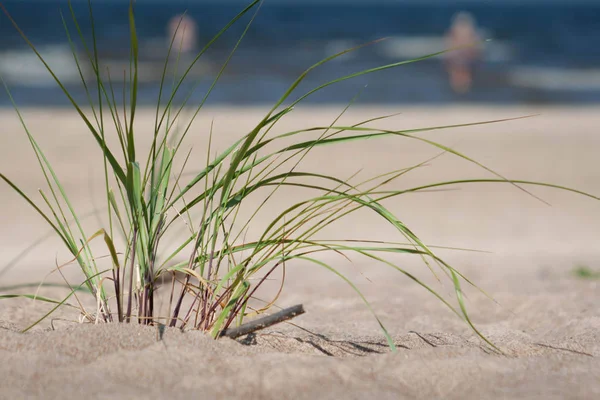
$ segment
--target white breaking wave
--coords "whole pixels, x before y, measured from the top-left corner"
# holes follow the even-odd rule
[[[391,58],[397,59],[401,58],[410,59],[416,58],[446,50],[447,46],[443,37],[437,36],[396,36],[383,41],[378,46],[382,55]],[[483,56],[486,62],[505,62],[513,59],[513,49],[508,43],[495,40],[483,44]]]
[[[509,72],[509,82],[516,86],[531,88],[553,90],[562,90],[585,91],[600,90],[600,69],[569,69],[542,67],[518,67]]]
[[[56,86],[55,80],[33,51],[27,48],[25,49],[0,52],[0,75],[8,83],[31,87],[52,87]],[[86,80],[96,80],[96,75],[90,62],[84,54],[76,53],[79,61],[80,74],[72,52],[69,46],[53,45],[38,48],[39,53],[61,82],[66,85],[81,83],[81,76]],[[110,70],[112,81],[122,82],[124,71],[128,76],[130,65],[128,59],[105,59],[100,61],[100,70],[103,79],[108,79],[107,70]],[[164,71],[164,60],[160,59],[156,61],[138,61],[138,82],[156,82],[160,80]],[[189,78],[198,78],[214,70],[210,62],[203,61],[196,63],[188,75]],[[182,56],[181,63],[187,67],[191,59]],[[170,62],[167,72],[172,73],[175,63]],[[180,72],[184,67],[179,67]]]
[[[38,87],[42,86],[55,86],[56,84],[53,78],[32,50],[28,49],[8,51],[0,53],[0,74],[6,82],[17,82],[21,85]],[[69,83],[80,81],[79,74],[71,51],[68,46],[47,46],[38,48],[38,51],[59,79],[64,83]],[[81,65],[83,71],[87,76],[86,65]]]

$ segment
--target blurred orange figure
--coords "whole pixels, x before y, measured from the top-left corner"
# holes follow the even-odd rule
[[[474,65],[480,55],[479,36],[477,33],[474,19],[469,13],[461,12],[454,17],[452,25],[446,35],[446,44],[448,48],[464,47],[446,53],[446,66],[449,76],[450,83],[454,91],[458,93],[465,93],[470,90],[472,83],[472,77]]]
[[[173,45],[173,50],[177,52],[186,53],[193,51],[196,47],[197,39],[197,29],[196,24],[192,18],[184,14],[180,14],[170,18],[168,25],[168,43],[170,44],[172,39],[174,38]]]

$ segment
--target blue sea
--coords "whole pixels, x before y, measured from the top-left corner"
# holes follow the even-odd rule
[[[467,11],[474,16],[481,36],[487,40],[482,60],[476,65],[472,90],[465,94],[454,93],[449,84],[442,57],[438,57],[363,76],[332,86],[307,98],[306,103],[346,103],[358,95],[358,104],[386,103],[441,104],[454,102],[508,104],[580,104],[600,102],[600,1],[533,1],[474,1],[342,1],[301,2],[280,0],[266,0],[208,100],[208,104],[262,104],[275,102],[304,70],[320,60],[345,49],[382,38],[387,39],[334,60],[312,71],[290,99],[296,98],[312,88],[339,77],[366,69],[430,54],[445,49],[443,38],[456,12]],[[154,105],[158,95],[160,78],[167,49],[166,27],[170,18],[184,11],[197,23],[200,47],[204,45],[245,6],[243,1],[151,1],[137,0],[135,9],[142,73],[140,77],[140,102]],[[78,55],[85,55],[66,0],[2,0],[4,6],[78,101],[86,102],[86,98],[61,19],[61,11],[65,18]],[[0,13],[0,73],[20,106],[66,105],[68,101],[4,14]],[[114,0],[92,1],[98,50],[104,69],[109,68],[117,97],[123,93],[122,76],[128,68],[129,45],[128,2]],[[182,98],[193,90],[190,101],[194,105],[201,100],[251,18],[251,12],[225,33],[203,57],[182,88]],[[86,2],[74,1],[73,7],[85,40],[91,42],[91,26]],[[0,90],[0,106],[10,105],[8,95]],[[182,57],[180,65],[190,58]]]

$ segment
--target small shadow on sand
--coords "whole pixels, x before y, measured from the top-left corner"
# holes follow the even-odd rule
[[[256,346],[273,349],[279,352],[291,354],[319,354],[331,357],[359,357],[380,354],[386,354],[391,352],[387,341],[383,338],[369,337],[341,338],[313,332],[299,327],[301,331],[264,331],[250,334],[238,339],[239,343],[248,346]],[[438,332],[434,333],[422,333],[410,330],[407,334],[394,337],[395,347],[402,350],[439,349],[445,351],[455,351],[477,350],[491,356],[527,357],[556,352],[565,352],[580,356],[594,357],[593,353],[559,343],[551,344],[534,342],[519,336],[510,335],[497,339],[496,343],[503,352],[496,351],[481,341],[455,334]]]
[[[374,354],[382,354],[390,352],[388,345],[385,341],[367,340],[340,340],[332,339],[322,334],[312,333],[308,335],[293,335],[276,332],[269,332],[267,333],[255,333],[249,334],[238,340],[239,343],[249,346],[257,346],[255,345],[267,346],[286,353],[313,353],[316,351],[321,354],[332,357],[349,356],[362,356]],[[408,348],[404,346],[400,347]]]

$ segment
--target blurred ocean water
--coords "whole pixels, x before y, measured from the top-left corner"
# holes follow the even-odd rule
[[[360,91],[359,103],[446,103],[455,101],[501,103],[588,103],[600,101],[600,1],[486,1],[368,2],[304,3],[267,0],[209,100],[213,104],[248,104],[274,102],[303,70],[325,57],[350,47],[384,37],[389,39],[335,60],[314,71],[298,90],[298,96],[313,87],[342,75],[443,50],[445,46],[443,38],[456,12],[468,11],[475,17],[481,37],[492,40],[486,44],[482,60],[476,65],[473,88],[469,93],[458,95],[451,90],[443,62],[440,57],[361,77],[332,87],[307,99],[314,103],[347,103]],[[138,0],[135,8],[143,73],[140,77],[142,103],[154,104],[158,95],[160,77],[167,48],[167,26],[170,18],[184,11],[198,24],[200,46],[208,42],[243,6],[245,2],[179,2]],[[67,20],[79,54],[84,55],[84,48],[79,41],[65,0],[3,0],[4,5],[77,99],[86,100],[61,20],[61,11]],[[67,105],[66,101],[48,73],[35,57],[4,15],[0,15],[0,72],[19,105]],[[129,32],[126,1],[94,1],[93,8],[100,56],[114,81],[116,94],[121,92],[124,71],[128,70]],[[200,101],[249,20],[249,16],[240,21],[217,42],[192,72],[189,83],[183,87],[182,98],[197,84],[190,101],[194,103]],[[92,41],[86,2],[74,2],[74,9],[86,39]],[[87,77],[94,76],[88,64],[82,63],[82,73]],[[8,95],[0,91],[0,106],[9,105]],[[190,61],[191,57],[182,57],[181,64]]]

